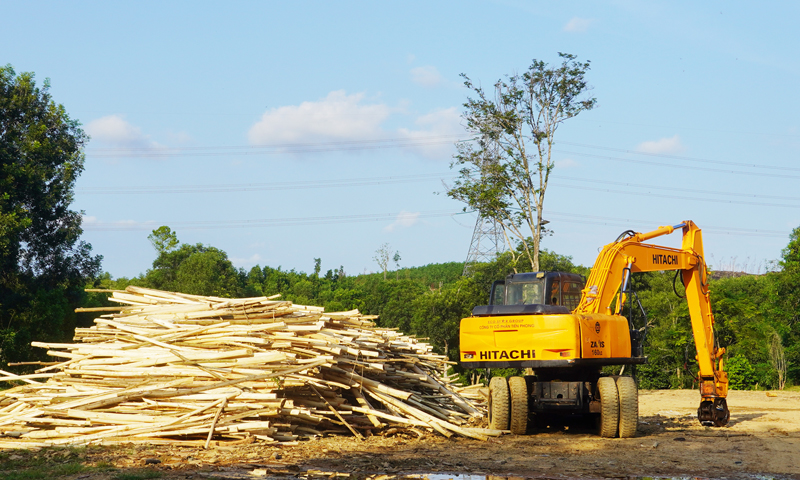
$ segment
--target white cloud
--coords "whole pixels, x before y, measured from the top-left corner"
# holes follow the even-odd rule
[[[93,120],[86,125],[85,130],[91,136],[93,140],[106,145],[115,147],[132,148],[158,148],[162,146],[151,140],[150,136],[143,133],[140,128],[129,123],[120,115],[115,114],[103,117]]]
[[[675,136],[668,138],[664,138],[653,141],[646,141],[639,144],[636,148],[636,150],[642,153],[657,154],[673,154],[682,153],[686,148],[681,144],[679,136],[676,134]]]
[[[262,257],[258,254],[253,254],[250,258],[231,257],[229,258],[232,263],[237,267],[244,268],[252,267],[262,260]]]
[[[252,126],[248,132],[249,142],[254,145],[309,142],[316,143],[334,140],[364,141],[394,139],[399,139],[398,146],[407,151],[429,158],[449,161],[455,150],[454,144],[458,137],[464,134],[459,111],[455,108],[441,109],[416,117],[412,128],[403,127],[390,130],[381,125],[393,114],[405,114],[405,108],[389,106],[381,103],[363,104],[364,93],[348,95],[343,91],[334,91],[320,101],[304,102],[299,105],[277,107],[266,112],[259,121]]]
[[[384,232],[391,232],[397,229],[402,228],[407,228],[412,226],[419,222],[420,212],[409,212],[403,211],[398,214],[394,222],[384,228]]]
[[[171,131],[166,133],[171,143],[178,144],[188,144],[194,141],[193,137],[185,131],[173,132]]]
[[[410,71],[412,82],[427,88],[435,87],[443,83],[444,79],[434,66],[424,66],[412,68]]]
[[[83,228],[88,231],[104,231],[127,230],[149,230],[160,225],[159,223],[151,220],[149,221],[138,221],[129,219],[125,220],[107,221],[103,221],[93,216],[84,216],[82,224]]]
[[[406,148],[431,159],[443,159],[449,161],[454,151],[455,136],[466,133],[461,125],[461,117],[458,109],[452,107],[447,109],[441,109],[418,117],[415,121],[415,125],[420,128],[414,130],[403,128],[398,129],[401,136],[411,140],[415,140],[419,142]]]
[[[554,165],[558,168],[571,168],[576,167],[580,164],[574,160],[570,158],[565,158],[567,159],[556,160]]]
[[[284,106],[268,110],[257,123],[250,128],[248,135],[249,142],[255,145],[279,142],[286,142],[369,139],[378,137],[381,132],[379,125],[390,115],[390,108],[382,104],[361,104],[365,94],[361,93],[349,95],[343,90],[331,92],[326,98],[315,102],[304,102],[296,106]]]
[[[571,18],[562,29],[567,32],[578,33],[587,31],[590,26],[596,20],[577,17]]]

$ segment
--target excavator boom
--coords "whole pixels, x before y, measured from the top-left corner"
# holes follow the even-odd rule
[[[690,220],[674,226],[663,226],[651,232],[645,233],[626,232],[615,242],[605,246],[599,254],[582,294],[581,300],[573,314],[619,314],[625,301],[624,294],[632,273],[653,271],[680,270],[686,291],[686,298],[689,309],[699,368],[701,405],[697,415],[702,423],[720,426],[726,424],[729,416],[726,402],[728,379],[723,367],[724,348],[718,348],[715,344],[713,327],[714,319],[710,306],[706,265],[704,259],[701,230]],[[683,236],[682,247],[678,249],[643,243],[648,240],[671,233],[682,228]]]

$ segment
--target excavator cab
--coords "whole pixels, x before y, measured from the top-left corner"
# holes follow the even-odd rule
[[[583,287],[585,282],[582,276],[576,274],[563,272],[533,272],[531,273],[521,273],[508,275],[504,280],[495,281],[492,286],[490,298],[490,305],[529,305],[533,304],[550,305],[564,305],[570,312],[579,304]]]

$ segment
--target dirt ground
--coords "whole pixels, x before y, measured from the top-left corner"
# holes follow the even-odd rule
[[[702,427],[695,418],[700,399],[698,391],[640,391],[640,427],[636,437],[627,439],[602,439],[581,425],[560,425],[525,436],[508,435],[485,442],[461,438],[448,439],[432,435],[419,439],[412,436],[372,437],[362,441],[349,437],[331,437],[305,442],[292,446],[268,446],[256,444],[208,449],[167,446],[90,447],[86,449],[5,452],[0,460],[0,471],[42,461],[63,462],[71,458],[92,469],[64,476],[81,480],[162,478],[166,479],[263,478],[333,478],[337,476],[385,480],[417,474],[441,473],[445,480],[456,474],[506,477],[565,478],[697,477],[708,478],[800,478],[800,392],[730,392],[728,402],[731,412],[730,424],[723,428]]]

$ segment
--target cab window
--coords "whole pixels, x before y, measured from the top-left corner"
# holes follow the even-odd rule
[[[580,301],[582,287],[580,283],[567,281],[562,284],[562,304],[571,310],[574,310],[578,305]]]
[[[528,283],[514,283],[506,286],[506,304],[510,305],[531,304],[544,304],[542,282],[530,282]]]

